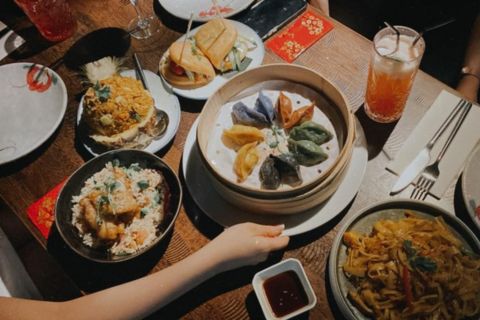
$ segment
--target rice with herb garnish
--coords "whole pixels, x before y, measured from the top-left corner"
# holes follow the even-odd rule
[[[162,175],[157,171],[150,169],[143,169],[136,163],[128,167],[120,166],[116,160],[108,162],[105,167],[87,180],[79,195],[72,197],[73,208],[72,223],[77,228],[82,239],[85,244],[92,247],[106,247],[113,255],[126,255],[131,254],[151,244],[158,235],[157,227],[164,217],[164,205],[168,189]]]

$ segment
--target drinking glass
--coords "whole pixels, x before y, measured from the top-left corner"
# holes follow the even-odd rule
[[[28,17],[35,25],[43,37],[51,41],[61,41],[66,39],[73,35],[76,29],[76,23],[69,5],[66,0],[14,0],[17,4],[25,13]]]
[[[141,12],[138,5],[138,0],[126,0],[126,2],[130,2],[133,6],[135,10],[137,17],[131,20],[128,25],[128,30],[133,37],[137,39],[146,39],[151,36],[153,31],[153,27],[152,22],[153,18],[152,16],[144,17]]]
[[[397,120],[401,117],[423,54],[425,47],[425,42],[416,31],[410,28],[402,26],[396,26],[392,28],[387,27],[379,31],[374,37],[372,54],[369,69],[365,101],[364,107],[366,113],[372,120],[383,123],[389,123]]]

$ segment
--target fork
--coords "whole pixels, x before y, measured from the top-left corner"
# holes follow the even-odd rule
[[[469,112],[472,106],[472,103],[468,102],[462,111],[459,118],[456,123],[445,144],[441,150],[434,163],[424,168],[425,169],[421,172],[415,187],[411,194],[410,198],[417,200],[424,200],[431,189],[437,180],[440,174],[439,168],[439,164],[451,143],[455,137],[462,124]]]

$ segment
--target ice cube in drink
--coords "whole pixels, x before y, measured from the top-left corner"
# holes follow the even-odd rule
[[[367,85],[365,104],[365,111],[369,117],[378,122],[388,123],[399,119],[403,111],[415,77],[424,48],[423,38],[414,45],[412,44],[417,33],[411,29],[398,26],[396,27],[402,32],[399,37],[388,28],[382,30],[375,36],[374,43],[374,52],[370,64]]]

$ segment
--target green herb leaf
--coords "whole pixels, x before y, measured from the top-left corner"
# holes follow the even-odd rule
[[[158,191],[156,192],[155,193],[153,197],[153,201],[157,204],[159,204],[163,198],[159,192]]]
[[[140,217],[143,218],[145,217],[148,212],[148,209],[146,208],[142,208],[140,212]]]
[[[110,87],[106,86],[101,87],[98,81],[97,82],[93,87],[96,97],[102,102],[106,102],[110,97]]]
[[[431,259],[427,257],[421,256],[417,256],[410,262],[412,266],[413,267],[429,272],[433,272],[437,270],[437,264]]]
[[[112,192],[121,185],[120,184],[120,183],[116,181],[112,181],[114,182],[105,182],[104,184],[107,190],[107,192],[111,193]]]
[[[149,186],[149,182],[145,180],[140,180],[142,181],[137,182],[137,185],[141,191],[142,191],[148,188]]]
[[[121,162],[117,159],[114,159],[112,162],[112,166],[115,167],[119,167],[120,163]]]
[[[408,260],[412,268],[416,268],[427,272],[433,272],[437,270],[437,265],[435,261],[428,257],[418,255],[416,250],[413,246],[412,241],[408,240],[404,240],[403,246],[407,254]]]
[[[130,169],[136,172],[139,172],[141,169],[138,163],[134,163],[130,165],[129,169]]]
[[[130,118],[134,119],[138,122],[142,121],[141,120],[141,116],[135,111],[131,111],[129,112]]]
[[[247,69],[247,68],[253,60],[251,58],[247,57],[245,57],[237,66],[238,71],[241,72]]]
[[[415,257],[417,253],[416,249],[413,248],[413,246],[412,241],[408,240],[404,240],[403,246],[406,252],[409,259]]]

